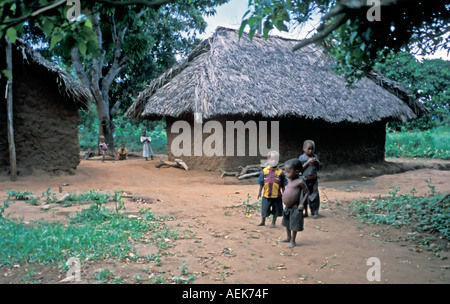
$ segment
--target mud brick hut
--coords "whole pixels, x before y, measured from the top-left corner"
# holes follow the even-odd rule
[[[12,46],[10,54],[12,54],[12,99],[12,112],[17,175],[27,175],[36,170],[44,171],[50,174],[73,173],[80,161],[79,156],[78,126],[80,119],[78,108],[86,106],[91,95],[83,86],[68,74],[33,50],[23,42],[18,40]],[[7,104],[5,97],[1,97],[0,102],[0,162],[0,174],[10,174],[10,155],[8,147]],[[1,47],[0,52],[0,64],[5,70],[6,62],[6,47]],[[2,77],[2,88],[6,87],[6,78]],[[1,94],[5,96],[5,91]]]
[[[376,162],[384,159],[385,147],[385,125],[390,120],[406,121],[413,119],[426,109],[407,93],[404,88],[374,71],[368,78],[362,79],[349,89],[343,77],[334,73],[332,69],[334,62],[320,47],[311,45],[296,52],[292,51],[293,46],[299,41],[277,37],[270,37],[266,40],[256,34],[251,42],[245,32],[239,40],[237,30],[218,28],[214,34],[196,47],[185,61],[175,66],[153,81],[137,98],[127,112],[128,117],[147,120],[165,118],[167,126],[168,151],[169,159],[182,158],[189,167],[211,170],[228,170],[249,164],[258,164],[265,154],[249,155],[256,141],[246,137],[246,152],[244,156],[231,155],[198,156],[174,155],[172,142],[182,133],[181,129],[172,132],[172,126],[178,121],[184,120],[190,124],[192,150],[195,146],[194,113],[200,113],[203,126],[209,121],[219,121],[223,128],[202,133],[202,143],[215,132],[223,132],[223,142],[217,143],[226,149],[226,121],[257,122],[266,121],[270,126],[273,121],[279,121],[279,149],[281,160],[297,157],[302,153],[302,142],[307,139],[313,139],[317,147],[316,151],[324,166],[331,164]],[[267,132],[269,138],[267,148],[271,149],[270,128]]]

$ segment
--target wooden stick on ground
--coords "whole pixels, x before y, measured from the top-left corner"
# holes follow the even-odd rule
[[[175,159],[175,161],[178,165],[182,167],[187,171],[189,170],[188,166],[186,164],[183,160],[179,159]]]
[[[245,166],[241,172],[240,171],[239,175],[243,175],[247,173],[248,170],[252,168],[256,168],[260,169],[261,167],[261,165],[259,164],[257,165],[249,165]]]
[[[237,172],[228,172],[221,169],[219,170],[222,172],[221,177],[222,178],[225,176],[234,176],[236,177],[240,174]]]
[[[159,163],[154,166],[157,168],[159,168],[165,166],[178,168],[182,168],[187,171],[189,170],[188,166],[180,159],[175,159],[175,161],[163,161],[161,158]]]
[[[261,175],[260,174],[260,172],[252,172],[254,173],[243,174],[245,175],[240,175],[237,177],[239,181],[240,180],[247,178],[254,177]]]

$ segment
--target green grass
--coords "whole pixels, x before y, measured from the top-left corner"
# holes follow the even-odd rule
[[[412,131],[392,132],[388,132],[386,136],[386,150],[385,155],[388,157],[398,157],[402,156],[411,157],[438,158],[436,159],[450,159],[450,126],[447,125],[424,131]]]
[[[113,209],[106,208],[103,204],[105,200],[98,200],[75,215],[68,218],[68,223],[37,221],[25,223],[22,218],[11,218],[4,212],[11,202],[9,197],[3,204],[0,220],[0,266],[19,264],[45,264],[56,263],[64,269],[68,268],[64,263],[71,257],[77,257],[81,260],[87,260],[110,258],[122,259],[130,252],[134,252],[133,244],[142,240],[155,244],[160,248],[167,248],[172,246],[163,240],[168,239],[175,239],[179,236],[176,230],[164,224],[164,218],[156,216],[149,208],[140,210],[137,217],[129,217],[127,213],[123,212],[121,204],[115,204]],[[95,197],[92,190],[88,195]]]
[[[379,225],[388,225],[396,227],[408,227],[412,232],[412,240],[416,241],[423,247],[430,249],[428,246],[432,243],[441,239],[448,240],[442,245],[445,246],[450,239],[450,196],[447,194],[443,194],[435,192],[435,187],[431,185],[431,181],[427,181],[430,191],[430,196],[421,197],[415,195],[416,191],[413,188],[408,194],[398,194],[399,188],[390,189],[388,198],[383,199],[363,201],[357,200],[350,204],[352,215],[360,219],[363,223]],[[443,248],[434,248],[438,250]]]

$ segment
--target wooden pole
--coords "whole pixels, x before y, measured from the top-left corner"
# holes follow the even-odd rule
[[[11,78],[8,78],[6,88],[7,117],[7,124],[8,138],[9,148],[10,170],[10,177],[11,181],[15,181],[17,177],[16,156],[15,144],[14,139],[13,116],[13,81],[12,77],[13,73],[12,52],[12,46],[10,41],[6,38],[6,58],[7,70],[9,71]]]

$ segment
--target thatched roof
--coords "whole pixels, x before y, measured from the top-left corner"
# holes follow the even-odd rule
[[[90,92],[82,83],[76,80],[69,74],[53,63],[42,57],[39,53],[35,51],[25,42],[18,38],[13,48],[15,47],[16,53],[20,53],[23,59],[24,65],[36,67],[44,73],[48,75],[50,79],[54,80],[61,94],[71,99],[79,106],[84,108],[88,106],[88,101],[93,98]]]
[[[403,121],[416,118],[416,114],[401,98],[409,95],[402,96],[394,90],[389,91],[381,86],[380,80],[365,78],[357,82],[352,90],[346,86],[346,80],[332,71],[333,59],[317,46],[311,45],[293,53],[292,48],[298,41],[272,36],[267,40],[256,34],[251,42],[245,33],[239,41],[237,30],[219,27],[213,36],[199,44],[186,60],[167,71],[149,85],[147,89],[141,92],[126,114],[133,118],[144,119],[168,116],[175,117],[188,113],[201,112],[204,118],[211,118],[218,115],[260,115],[267,118],[280,118],[290,116],[324,120],[332,123],[343,122],[369,123],[386,119],[397,119]],[[407,100],[416,104],[415,100]]]

